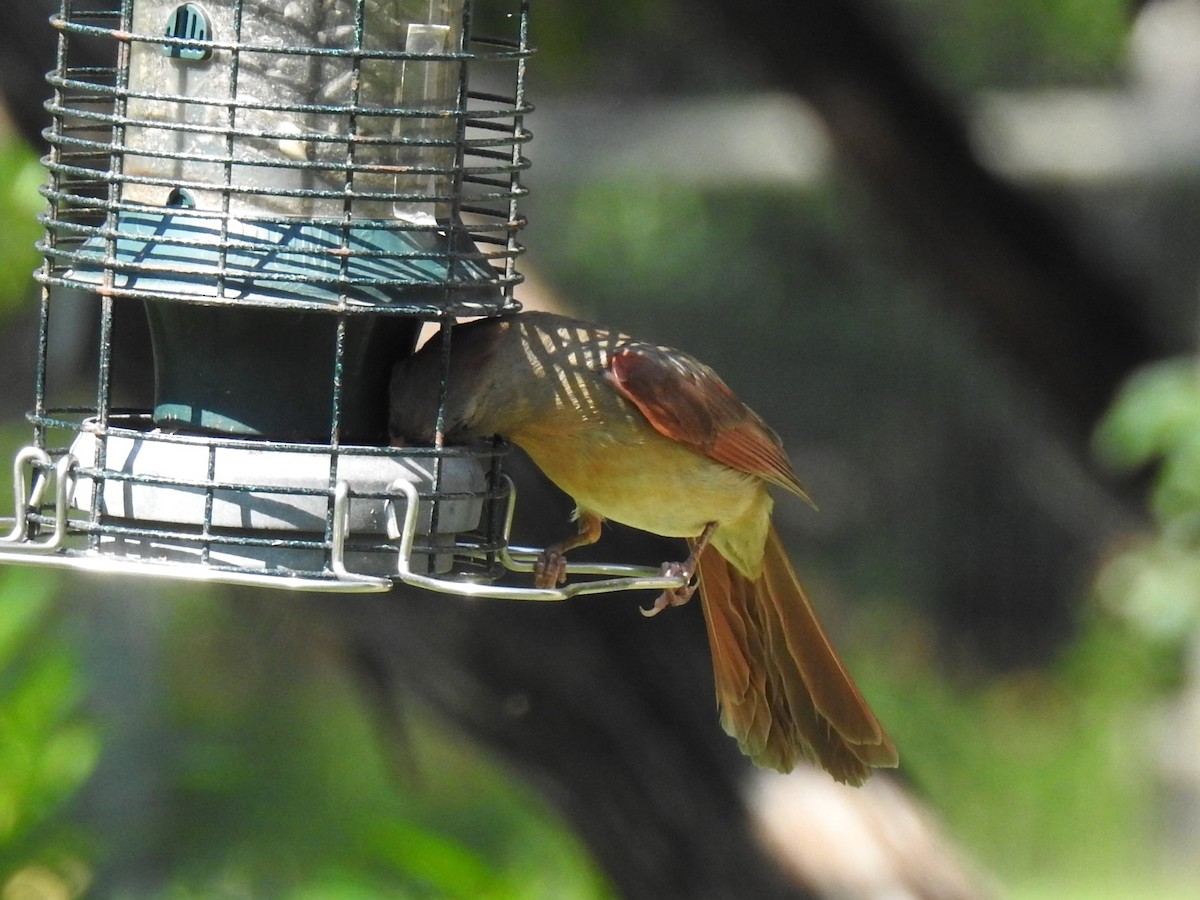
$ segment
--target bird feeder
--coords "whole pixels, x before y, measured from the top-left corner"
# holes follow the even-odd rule
[[[544,599],[632,585],[657,588],[677,583],[631,567],[596,566],[605,579],[547,591],[493,585],[504,569],[526,569],[533,552],[507,547],[515,490],[500,468],[504,445],[390,447],[386,435],[388,379],[395,361],[414,350],[423,324],[514,311],[525,142],[528,0],[121,0],[63,3],[51,24],[59,38],[48,127],[40,327],[32,442],[13,459],[15,513],[0,532],[0,561],[320,590],[386,590],[399,580],[439,590]],[[55,362],[82,333],[91,343],[90,384],[83,395]],[[154,387],[136,383],[125,355],[148,346]]]

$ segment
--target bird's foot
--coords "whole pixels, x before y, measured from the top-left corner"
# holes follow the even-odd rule
[[[660,572],[661,577],[680,578],[683,582],[682,586],[665,590],[650,608],[639,608],[644,617],[653,617],[669,607],[685,605],[699,588],[698,565],[699,557],[708,544],[716,523],[709,523],[698,538],[688,540],[689,556],[684,562],[663,562]]]
[[[533,570],[535,588],[541,589],[552,589],[564,583],[566,579],[567,562],[565,552],[561,549],[561,545],[556,545],[544,549],[535,562]]]
[[[698,578],[696,577],[694,560],[690,558],[684,562],[664,562],[659,572],[662,577],[681,578],[685,583],[680,587],[667,589],[656,599],[652,607],[639,609],[644,617],[653,617],[669,607],[684,605],[691,599],[698,587]]]
[[[567,568],[566,553],[573,549],[595,543],[600,537],[603,521],[598,515],[581,509],[577,514],[578,531],[576,535],[544,549],[539,555],[533,566],[534,584],[537,589],[553,589],[566,582]]]

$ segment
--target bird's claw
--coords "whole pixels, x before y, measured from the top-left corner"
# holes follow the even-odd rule
[[[572,537],[543,549],[534,563],[533,570],[535,587],[539,589],[554,589],[566,582],[567,574],[567,564],[566,553],[571,550],[595,543],[600,537],[603,519],[591,512],[580,510],[578,514],[578,533]]]
[[[684,605],[691,599],[698,587],[698,580],[695,576],[695,564],[690,561],[685,563],[675,562],[663,563],[659,574],[663,577],[676,577],[684,579],[685,583],[680,587],[667,589],[656,599],[652,607],[641,607],[640,611],[644,617],[654,617],[668,607]]]
[[[539,589],[553,589],[566,582],[567,566],[566,554],[557,548],[551,547],[543,550],[534,563],[533,573],[535,587]]]

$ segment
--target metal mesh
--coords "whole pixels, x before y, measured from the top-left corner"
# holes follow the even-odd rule
[[[526,0],[210,0],[202,4],[140,0],[65,2],[51,23],[60,35],[47,140],[41,319],[32,444],[13,463],[18,508],[8,535],[0,533],[0,559],[280,586],[340,590],[385,590],[404,569],[481,582],[497,577],[509,491],[499,471],[503,445],[403,449],[386,446],[386,382],[393,361],[413,349],[421,321],[514,310],[525,146]],[[93,322],[90,400],[54,361]],[[134,369],[117,350],[143,340],[148,320],[156,386],[153,398],[120,374]]]
[[[465,3],[461,11],[426,14],[446,25],[408,22],[408,8],[431,9],[440,3],[386,0],[211,3],[210,41],[164,35],[182,4],[152,0],[75,11],[70,0],[52,23],[60,35],[60,53],[52,84],[48,201],[44,284],[98,288],[105,296],[156,299],[174,296],[248,305],[347,311],[483,314],[510,304],[523,221],[516,212],[525,141],[524,62],[528,54],[525,3]],[[509,24],[505,37],[478,37],[473,24],[478,17]],[[110,67],[91,64],[96,57],[113,59]],[[199,60],[180,58],[190,48]]]

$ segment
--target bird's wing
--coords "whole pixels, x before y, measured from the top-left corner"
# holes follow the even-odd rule
[[[608,376],[620,394],[633,404],[659,433],[727,466],[762,478],[811,501],[810,497],[794,472],[778,437],[761,418],[741,402],[714,371],[688,354],[648,344],[633,343],[613,353],[608,361]]]

